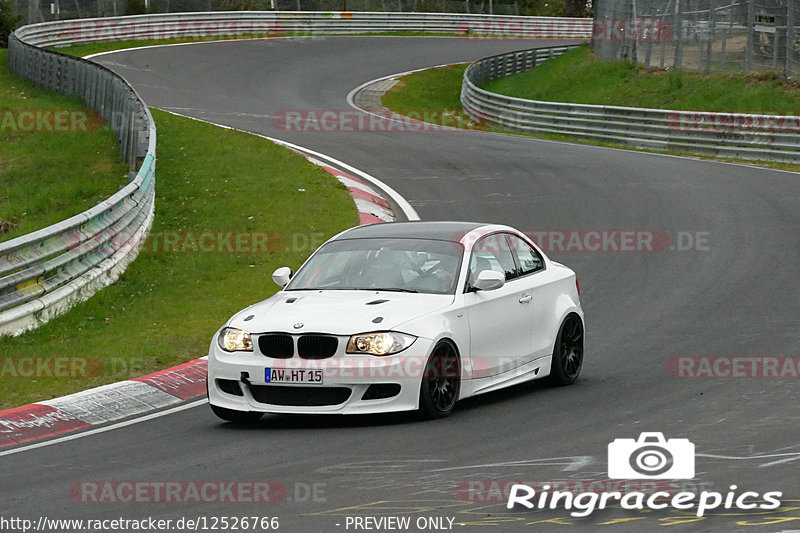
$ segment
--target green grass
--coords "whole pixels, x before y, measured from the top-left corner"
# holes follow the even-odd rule
[[[448,124],[467,129],[480,129],[496,132],[600,146],[621,148],[638,151],[651,151],[608,142],[587,140],[558,134],[532,134],[506,130],[473,123],[463,112],[459,99],[462,83],[463,73],[467,65],[463,64],[429,69],[404,76],[401,81],[383,95],[381,103],[392,111],[403,114],[409,110],[447,110],[449,114],[463,118],[456,124]],[[662,153],[700,159],[711,159],[796,172],[800,171],[800,164],[761,161],[739,160],[727,158],[715,158],[671,150]],[[740,84],[776,86],[792,89],[792,85],[770,79],[765,82],[760,82],[754,77],[740,77],[747,79]],[[553,64],[567,62],[571,56],[587,53],[584,46],[576,51],[572,51],[555,59]],[[563,93],[555,92],[539,99],[557,101],[568,101]],[[694,79],[702,76],[688,75],[686,83],[689,84]],[[535,71],[548,67],[549,62],[536,67]],[[622,66],[611,64],[611,70]],[[663,77],[662,73],[655,73],[655,77]],[[567,67],[561,66],[565,70],[570,70],[575,67]],[[627,101],[628,106],[635,105]],[[731,76],[721,76],[726,79]],[[674,109],[681,109],[673,105]]]
[[[460,101],[461,78],[468,64],[457,64],[422,71],[400,78],[397,84],[383,95],[381,102],[384,106],[398,113],[438,124],[469,129],[486,129],[472,120],[463,110]]]
[[[591,104],[682,110],[782,114],[800,114],[800,86],[771,74],[720,74],[706,75],[690,73],[678,70],[666,71],[643,70],[626,62],[607,62],[599,60],[585,45],[523,73],[487,82],[481,87],[496,93],[529,99]]]
[[[274,293],[278,288],[271,280],[272,271],[283,264],[296,268],[322,240],[358,222],[357,213],[344,185],[300,156],[255,136],[219,128],[155,110],[154,115],[159,133],[156,181],[156,216],[148,245],[117,282],[70,310],[67,314],[17,338],[0,338],[0,363],[16,357],[66,357],[87,358],[90,378],[66,378],[24,379],[5,376],[0,378],[0,409],[67,394],[93,386],[138,376],[205,355],[212,335],[231,314]],[[182,244],[163,253],[164,236],[192,234],[201,231],[278,234],[277,250],[267,253],[191,253]]]
[[[14,76],[7,66],[7,50],[0,50],[0,241],[4,241],[42,228],[84,211],[114,193],[128,181],[128,169],[115,142],[113,131],[102,123],[95,113],[85,107],[78,98],[59,95],[39,88]],[[64,124],[53,122],[55,112],[68,121]],[[69,130],[47,132],[48,128]],[[44,117],[42,123],[30,117]],[[35,115],[21,114],[32,111]]]

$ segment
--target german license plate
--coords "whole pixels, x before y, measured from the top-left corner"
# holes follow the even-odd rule
[[[323,385],[323,375],[321,369],[294,369],[272,368],[265,368],[265,383],[287,383],[313,385]]]

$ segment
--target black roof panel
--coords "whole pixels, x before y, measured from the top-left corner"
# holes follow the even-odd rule
[[[336,239],[377,238],[413,238],[459,242],[465,234],[475,229],[489,225],[484,223],[444,221],[413,221],[409,222],[399,222],[381,223],[359,226],[346,232]]]

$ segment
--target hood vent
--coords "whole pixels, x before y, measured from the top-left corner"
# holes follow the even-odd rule
[[[379,300],[374,300],[367,303],[364,305],[377,305],[388,302],[390,300],[384,299],[377,299]]]
[[[285,300],[285,303],[290,304],[294,303],[297,299],[296,297],[292,297]]]

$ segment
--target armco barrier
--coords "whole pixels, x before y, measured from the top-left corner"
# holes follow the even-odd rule
[[[585,139],[607,141],[646,149],[671,150],[721,157],[767,160],[785,162],[800,162],[800,117],[790,116],[685,111],[564,103],[529,100],[492,93],[478,86],[486,81],[512,75],[533,68],[541,62],[561,54],[574,46],[561,46],[514,52],[488,57],[471,64],[465,71],[462,83],[461,101],[464,109],[473,119],[510,130],[534,133],[562,134]]]
[[[126,160],[132,170],[132,180],[113,196],[84,212],[46,228],[0,244],[0,334],[17,334],[63,312],[76,302],[87,298],[97,290],[113,282],[135,257],[139,242],[146,237],[153,218],[156,145],[156,132],[149,110],[124,79],[105,68],[85,60],[41,49],[24,42],[25,27],[9,39],[9,66],[13,72],[46,88],[66,94],[77,94],[113,128]]]
[[[436,13],[364,12],[303,12],[249,11],[240,12],[176,13],[104,18],[69,20],[29,25],[17,31],[27,43],[42,46],[55,46],[79,43],[126,40],[206,37],[215,36],[275,36],[330,34],[362,34],[390,32],[411,32],[458,35],[470,38],[494,37],[569,38],[591,38],[592,19]]]
[[[11,36],[9,44],[9,64],[13,72],[42,86],[66,94],[79,94],[89,107],[96,109],[113,128],[126,158],[135,176],[125,188],[92,209],[49,227],[0,244],[0,334],[18,334],[68,309],[73,303],[87,298],[101,287],[113,282],[135,256],[140,243],[146,236],[153,218],[156,144],[156,130],[147,107],[125,80],[108,69],[85,60],[46,50],[40,47],[120,40],[244,36],[280,37],[294,35],[379,33],[400,31],[459,35],[465,38],[590,38],[592,19],[552,18],[430,13],[323,12],[213,12],[209,13],[182,13],[58,21],[24,26]]]

